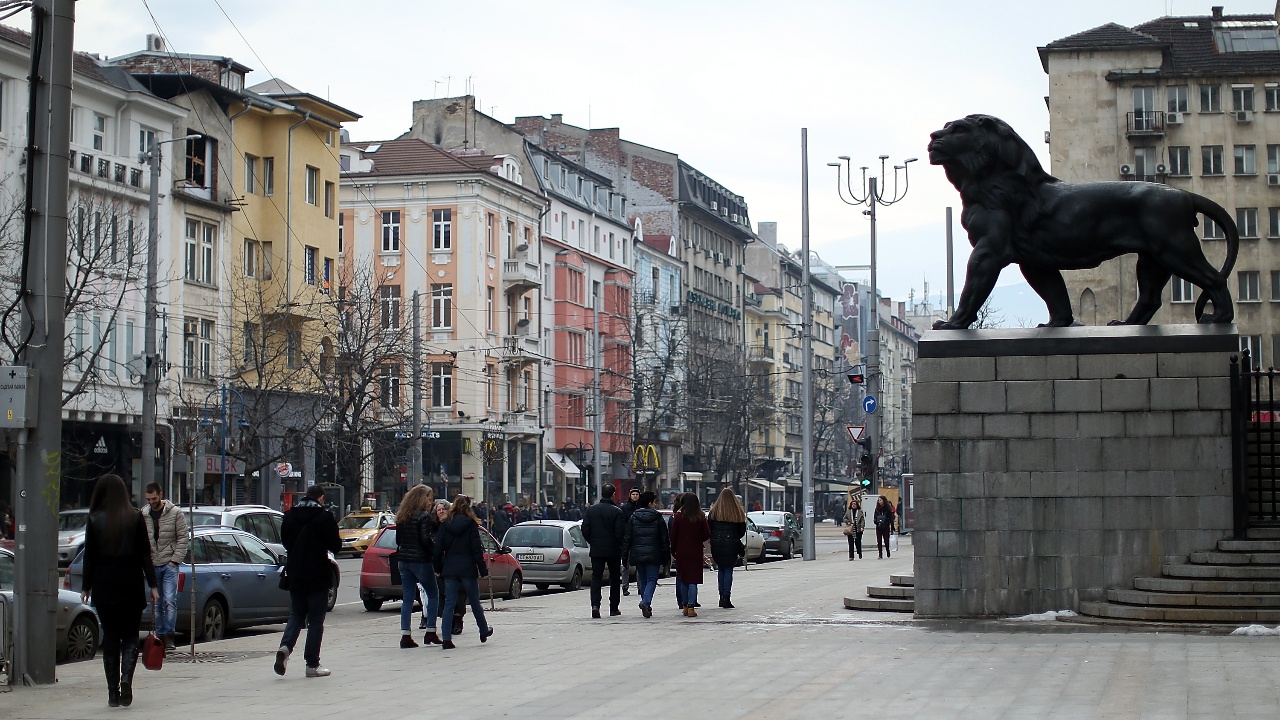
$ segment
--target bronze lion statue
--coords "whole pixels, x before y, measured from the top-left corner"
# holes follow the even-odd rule
[[[1004,267],[1016,262],[1029,285],[1045,301],[1049,314],[1048,326],[1075,325],[1071,302],[1061,270],[1092,268],[1123,254],[1137,253],[1138,301],[1127,318],[1110,324],[1147,324],[1162,304],[1161,294],[1173,275],[1185,279],[1201,288],[1194,312],[1199,323],[1230,323],[1235,314],[1227,282],[1238,253],[1239,237],[1234,220],[1219,204],[1194,193],[1156,183],[1119,181],[1067,184],[1046,173],[1028,144],[1005,121],[986,115],[970,115],[932,133],[928,148],[930,163],[941,166],[962,197],[961,222],[972,246],[961,296],[951,318],[934,323],[934,329],[962,329],[972,326]],[[1195,229],[1201,213],[1225,229],[1228,255],[1220,271],[1207,261]],[[1206,302],[1212,302],[1212,313],[1205,315]]]

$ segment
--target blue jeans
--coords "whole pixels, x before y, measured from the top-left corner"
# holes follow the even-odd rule
[[[656,590],[660,566],[656,564],[636,564],[637,588],[641,598],[641,604],[646,607],[651,607],[653,596]]]
[[[320,651],[323,634],[323,625],[327,609],[328,589],[313,592],[291,591],[291,613],[280,644],[292,651],[304,624],[307,628],[307,636],[304,649],[304,657],[307,667],[318,667],[320,662]]]
[[[159,595],[158,601],[154,603],[153,614],[155,626],[155,633],[160,636],[173,635],[175,631],[177,602],[177,585],[179,568],[170,562],[164,565],[154,567]]]
[[[686,583],[677,577],[676,590],[677,600],[680,607],[692,606],[697,603],[697,596],[699,584],[695,583]]]
[[[429,619],[428,631],[434,632],[438,608],[439,596],[431,563],[421,562],[412,563],[400,561],[398,565],[402,581],[401,626],[402,634],[411,634],[412,629],[411,624],[414,601],[420,599],[419,584],[425,589],[426,599],[423,605],[423,617]]]
[[[451,577],[444,577],[445,591],[444,617],[448,619],[452,618],[459,590],[464,590],[480,633],[483,637],[489,629],[480,600],[477,577]],[[446,642],[451,639],[452,629],[452,621],[441,622],[441,638]]]
[[[731,592],[734,566],[730,565],[719,565],[717,570],[718,578],[718,588],[720,596],[728,596]]]

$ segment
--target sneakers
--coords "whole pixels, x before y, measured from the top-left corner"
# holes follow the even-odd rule
[[[405,649],[416,648],[420,645],[414,641],[411,635],[407,634],[402,634],[400,641],[400,648]]]
[[[331,675],[331,671],[329,669],[319,666],[313,667],[307,666],[305,675],[309,678],[324,677]]]
[[[494,629],[490,626],[487,630],[481,633],[480,640],[481,643],[485,643],[489,637],[491,637],[494,633]]]
[[[286,671],[287,662],[290,655],[291,651],[288,647],[281,645],[277,651],[274,666],[274,670],[277,675],[281,676],[285,675]]]

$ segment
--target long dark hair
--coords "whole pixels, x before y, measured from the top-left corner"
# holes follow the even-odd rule
[[[456,496],[449,513],[448,518],[451,521],[455,515],[464,515],[479,525],[480,523],[472,508],[471,500],[469,496],[461,495]]]
[[[698,522],[704,518],[704,514],[701,508],[696,494],[692,493],[687,493],[681,498],[679,511],[684,517],[686,521],[693,522]]]
[[[97,480],[92,493],[89,508],[91,515],[99,515],[105,519],[105,533],[102,539],[104,555],[122,554],[128,534],[134,531],[139,515],[130,502],[128,491],[122,478],[114,474],[105,474]]]
[[[430,486],[423,484],[419,484],[410,489],[402,500],[395,517],[396,524],[405,524],[418,512],[434,508],[434,493]]]

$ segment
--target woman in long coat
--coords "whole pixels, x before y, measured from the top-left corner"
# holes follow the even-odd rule
[[[687,494],[682,497],[679,508],[674,514],[670,533],[672,553],[677,565],[677,601],[686,617],[696,617],[698,585],[703,582],[704,544],[711,538],[707,520],[694,494]]]

